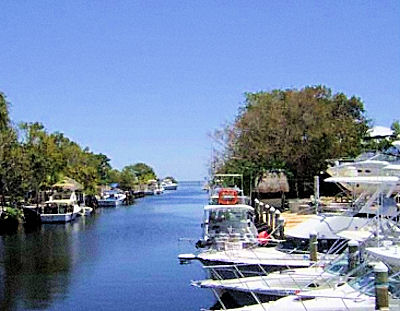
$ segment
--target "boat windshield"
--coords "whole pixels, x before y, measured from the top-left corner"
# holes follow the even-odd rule
[[[208,236],[212,237],[218,235],[225,234],[228,236],[233,236],[237,235],[239,237],[247,233],[251,233],[251,223],[250,216],[247,210],[238,208],[225,208],[227,209],[207,210],[205,213],[205,223],[208,224]]]
[[[370,272],[366,274],[349,282],[348,284],[354,289],[360,292],[369,296],[374,296],[375,294],[374,279],[374,272]]]
[[[330,264],[325,267],[325,271],[336,275],[343,275],[347,273],[348,271],[348,262],[347,255],[343,255],[337,260],[336,260]]]
[[[57,192],[53,194],[52,197],[53,200],[57,200],[70,199],[71,195],[71,192]]]
[[[59,214],[72,213],[73,211],[73,206],[69,204],[63,203],[55,204],[57,203],[46,203],[43,208],[43,213],[46,214]]]

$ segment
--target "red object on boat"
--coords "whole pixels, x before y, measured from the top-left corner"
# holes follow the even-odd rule
[[[258,234],[258,238],[259,244],[263,245],[267,245],[270,238],[271,237],[270,234],[267,233],[267,231],[263,231]]]
[[[219,193],[218,200],[218,204],[225,205],[232,205],[237,204],[238,200],[238,193],[236,190],[230,189],[221,189]]]

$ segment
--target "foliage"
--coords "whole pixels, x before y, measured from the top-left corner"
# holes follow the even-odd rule
[[[301,89],[275,90],[269,92],[247,93],[244,105],[240,110],[234,122],[215,132],[214,137],[217,144],[214,151],[213,170],[224,172],[239,172],[253,178],[261,175],[263,171],[274,169],[284,169],[288,175],[296,179],[310,179],[316,174],[326,168],[326,159],[347,156],[356,156],[361,150],[362,146],[361,142],[363,137],[368,129],[368,121],[364,115],[364,109],[363,104],[359,98],[353,97],[349,98],[342,93],[332,95],[331,90],[323,86],[314,86]]]
[[[119,185],[120,183],[120,188],[124,190],[130,190],[134,188],[139,182],[138,178],[136,175],[136,170],[132,167],[134,166],[130,165],[123,168],[120,174],[120,180]]]
[[[3,208],[2,219],[14,219],[19,221],[23,219],[23,213],[21,209],[17,208],[7,207],[5,207]]]
[[[137,177],[140,184],[146,184],[148,181],[153,179],[157,179],[157,177],[153,169],[148,165],[144,163],[136,163],[136,164],[129,166],[129,168]]]
[[[138,182],[138,178],[144,182],[155,177],[154,170],[142,162],[132,166],[127,166],[120,172],[111,168],[110,159],[104,154],[95,154],[87,148],[83,148],[59,132],[48,133],[43,125],[37,122],[20,124],[18,130],[13,127],[9,115],[9,105],[4,94],[0,92],[0,197],[2,206],[6,205],[6,197],[9,204],[16,205],[21,199],[36,198],[40,190],[47,189],[64,177],[70,177],[83,185],[86,194],[95,194],[97,190],[97,185],[118,182],[125,188],[131,188]]]
[[[400,139],[400,122],[397,120],[392,123],[391,128],[392,129],[394,133],[393,133],[396,140],[399,139]]]

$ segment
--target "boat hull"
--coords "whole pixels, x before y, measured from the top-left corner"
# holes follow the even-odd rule
[[[121,200],[98,200],[98,206],[101,207],[115,207],[121,205],[122,205],[123,201]]]
[[[177,190],[177,185],[164,185],[163,188],[164,186],[164,190]]]
[[[40,214],[40,219],[42,223],[64,223],[69,222],[75,219],[77,214],[75,213],[67,213],[65,214]]]

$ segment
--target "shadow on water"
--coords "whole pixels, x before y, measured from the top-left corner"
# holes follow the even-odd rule
[[[0,303],[1,310],[12,310],[21,308],[32,309],[42,309],[48,307],[56,296],[64,296],[68,288],[69,280],[69,272],[71,265],[71,254],[69,230],[61,230],[65,228],[43,226],[36,231],[26,234],[7,235],[2,237],[1,244],[1,276],[2,280],[1,284]]]

